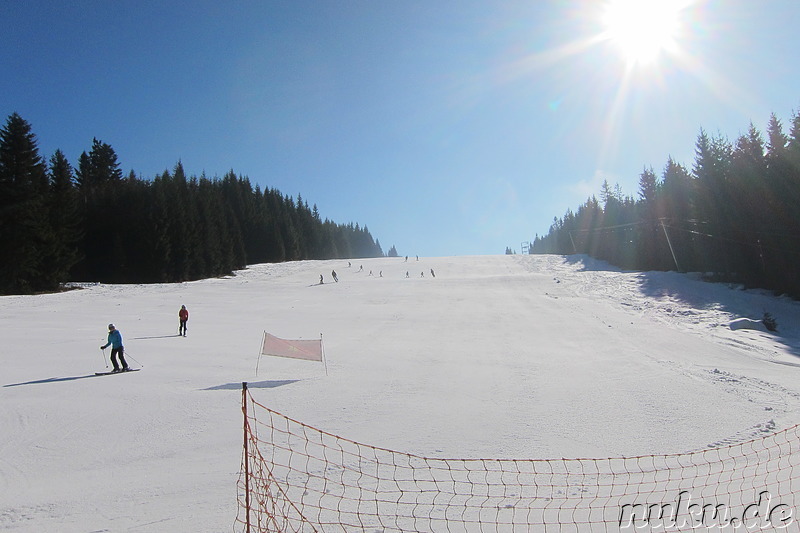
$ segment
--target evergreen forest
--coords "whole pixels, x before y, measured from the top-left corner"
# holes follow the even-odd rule
[[[0,294],[16,294],[59,290],[67,281],[90,281],[124,283],[178,282],[227,275],[250,264],[313,259],[376,257],[384,255],[379,242],[373,239],[367,227],[352,223],[338,224],[321,217],[315,204],[311,209],[299,194],[295,199],[276,190],[253,187],[249,179],[230,171],[222,177],[187,176],[180,160],[173,170],[146,180],[131,172],[124,176],[113,147],[94,138],[90,151],[81,153],[75,168],[59,149],[48,160],[39,154],[38,142],[30,124],[14,112],[0,131]]]
[[[768,122],[766,137],[752,125],[733,142],[721,134],[711,136],[701,129],[695,143],[695,158],[691,170],[669,157],[659,177],[652,168],[645,167],[639,177],[638,197],[624,196],[619,187],[604,182],[598,199],[593,195],[574,212],[570,210],[561,218],[556,217],[547,235],[534,240],[530,253],[586,254],[625,269],[636,270],[671,270],[702,273],[712,279],[768,289],[797,298],[800,294],[800,276],[797,265],[800,260],[800,113],[793,113],[788,135],[773,112]]]

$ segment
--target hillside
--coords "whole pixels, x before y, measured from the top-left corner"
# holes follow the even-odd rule
[[[87,285],[61,294],[0,297],[0,386],[0,531],[76,531],[207,532],[230,531],[236,512],[236,484],[241,456],[240,382],[247,381],[256,400],[299,421],[356,441],[431,457],[545,458],[623,456],[685,452],[744,441],[800,423],[800,304],[788,299],[699,280],[697,276],[662,272],[624,272],[584,256],[522,256],[415,258],[316,261],[254,265],[227,278],[168,285]],[[323,338],[328,365],[258,356],[263,330],[284,338]],[[95,377],[105,366],[101,350],[109,321],[122,332],[130,365],[144,371],[117,376]],[[729,322],[740,317],[760,319],[766,310],[778,320],[779,334],[729,328]],[[182,303],[191,311],[187,338],[177,337],[177,314]]]

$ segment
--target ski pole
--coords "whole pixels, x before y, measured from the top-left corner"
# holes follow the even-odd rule
[[[105,354],[105,349],[103,348],[101,348],[102,352],[102,355],[106,370],[108,367],[108,363]]]
[[[143,366],[140,362],[130,355],[130,351],[129,353],[126,349],[125,353],[125,357],[128,357],[142,368],[143,368]]]

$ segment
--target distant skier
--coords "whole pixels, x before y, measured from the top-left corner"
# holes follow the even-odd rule
[[[129,369],[124,357],[124,349],[122,336],[119,330],[116,329],[113,323],[108,325],[109,332],[106,344],[100,347],[102,351],[110,345],[112,346],[111,356],[111,361],[113,365],[113,372],[127,371]],[[117,356],[119,359],[119,364],[117,361]]]
[[[430,272],[432,277],[435,278],[435,274],[433,269],[431,269]]]
[[[334,271],[336,270],[332,270],[331,275],[335,282],[338,283],[338,277],[336,272]]]
[[[189,313],[184,304],[179,311],[179,336],[186,336],[187,327],[187,323],[189,318]]]
[[[324,284],[323,277],[322,273],[320,276],[319,285]]]

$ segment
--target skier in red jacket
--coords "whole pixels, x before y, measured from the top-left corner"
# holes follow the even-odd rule
[[[185,306],[186,305],[182,305],[179,314],[179,335],[186,336],[187,323],[189,318],[189,313]]]

